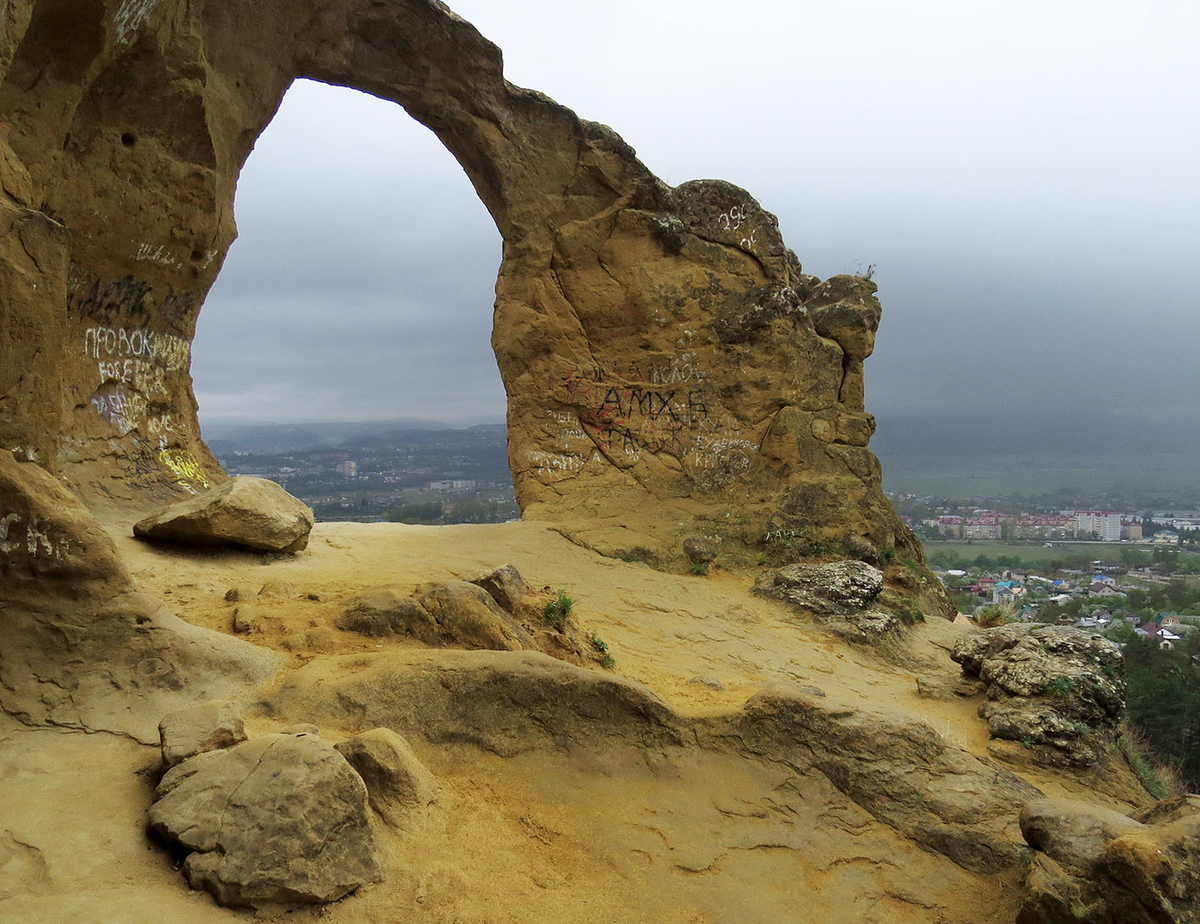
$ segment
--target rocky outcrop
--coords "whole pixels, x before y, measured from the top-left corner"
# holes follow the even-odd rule
[[[986,684],[987,701],[979,708],[992,737],[1021,743],[1039,759],[1049,763],[1088,766],[1097,762],[1105,745],[1113,741],[1125,704],[1124,660],[1118,645],[1106,639],[1074,629],[1026,624],[1011,624],[965,635],[956,643],[951,657],[960,664],[965,675],[977,677]]]
[[[274,482],[262,478],[239,476],[181,501],[135,524],[134,534],[142,538],[200,545],[229,545],[264,551],[296,552],[305,549],[314,521],[312,511]]]
[[[508,564],[472,578],[468,581],[485,590],[501,608],[510,614],[515,614],[519,603],[530,592],[527,584],[513,565]]]
[[[1021,815],[1021,828],[1035,852],[1024,879],[1028,895],[1018,917],[1018,924],[1183,924],[1200,920],[1200,814],[1192,813],[1182,801],[1174,804],[1180,816],[1148,825],[1095,806],[1047,799],[1026,806]]]
[[[149,817],[151,828],[161,837],[188,853],[182,868],[193,888],[207,889],[221,905],[259,907],[265,905],[335,901],[379,876],[367,811],[367,792],[361,778],[332,746],[311,735],[265,735],[227,750],[209,751],[178,764],[162,778]]]
[[[232,204],[240,168],[294,78],[307,77],[393,100],[435,133],[466,171],[505,241],[496,289],[493,343],[508,399],[509,459],[523,516],[571,523],[576,536],[602,550],[635,547],[682,565],[681,540],[703,535],[734,562],[790,562],[821,550],[862,544],[921,563],[921,548],[881,494],[879,463],[867,447],[875,423],[864,407],[863,370],[881,314],[874,282],[852,275],[821,281],[805,273],[779,234],[776,218],[745,190],[725,182],[701,179],[672,188],[654,176],[615,132],[503,79],[500,51],[441,3],[427,0],[258,1],[237,9],[167,0],[92,0],[70,11],[56,0],[10,0],[0,64],[0,119],[9,129],[0,143],[0,179],[10,195],[1,207],[0,272],[16,294],[1,305],[0,447],[28,449],[90,501],[136,510],[225,480],[200,438],[189,372],[191,342],[203,303],[235,235]],[[951,612],[936,582],[929,581],[925,606]]]
[[[335,626],[343,631],[354,632],[370,637],[382,637],[392,634],[411,636],[427,644],[437,644],[441,639],[441,634],[432,616],[413,598],[407,588],[384,586],[369,590],[348,601],[334,621]]]

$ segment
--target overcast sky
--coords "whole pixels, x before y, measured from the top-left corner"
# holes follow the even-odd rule
[[[867,362],[867,406],[880,420],[880,439],[916,416],[981,421],[981,435],[1059,419],[1090,429],[1109,420],[1115,436],[1170,427],[1200,434],[1200,51],[1200,6],[1195,0],[936,2],[880,0],[804,2],[461,0],[450,5],[505,51],[506,76],[617,130],[654,172],[671,184],[715,176],[742,185],[778,218],[785,238],[808,271],[823,277],[874,263],[884,312],[875,355]],[[395,106],[349,90],[298,82],[258,144],[241,177],[235,206],[240,235],[200,316],[192,368],[203,419],[300,421],[429,418],[456,424],[502,420],[505,399],[488,340],[500,238],[461,169],[431,134]]]

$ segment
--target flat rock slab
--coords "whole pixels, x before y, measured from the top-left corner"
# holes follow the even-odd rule
[[[379,876],[367,809],[367,790],[360,776],[331,745],[312,735],[264,735],[227,750],[209,751],[177,765],[162,778],[149,814],[150,829],[190,852],[182,866],[191,886],[208,890],[222,906],[256,906],[335,901]]]
[[[314,521],[312,510],[273,481],[241,475],[173,505],[135,525],[134,534],[138,537],[204,545],[231,545],[266,551],[299,551],[305,549]]]

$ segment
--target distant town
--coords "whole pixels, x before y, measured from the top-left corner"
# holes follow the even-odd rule
[[[1054,508],[1044,499],[1030,499],[1005,507],[1003,499],[974,498],[969,501],[952,501],[937,497],[889,492],[888,496],[907,525],[923,540],[951,539],[986,540],[1096,541],[1105,542],[1138,541],[1164,545],[1174,545],[1200,539],[1200,510],[1157,510],[1123,511],[1109,509]]]
[[[354,435],[331,445],[317,445],[304,448],[257,446],[234,438],[212,439],[208,442],[224,468],[232,475],[255,475],[273,480],[311,506],[318,521],[390,521],[432,524],[503,522],[518,516],[507,458],[505,426],[487,425],[463,429],[404,429]]]

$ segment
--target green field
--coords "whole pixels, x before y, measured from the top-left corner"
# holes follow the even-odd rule
[[[950,540],[924,540],[923,545],[927,559],[940,552],[948,552],[956,556],[972,560],[982,555],[994,560],[1001,556],[1017,556],[1025,566],[1057,561],[1061,562],[1120,561],[1120,550],[1133,548],[1150,555],[1155,547],[1143,543],[1083,542],[1055,542],[1053,548],[1046,548],[1038,541]],[[1200,556],[1189,552],[1179,551],[1179,562],[1194,567],[1200,566]]]

